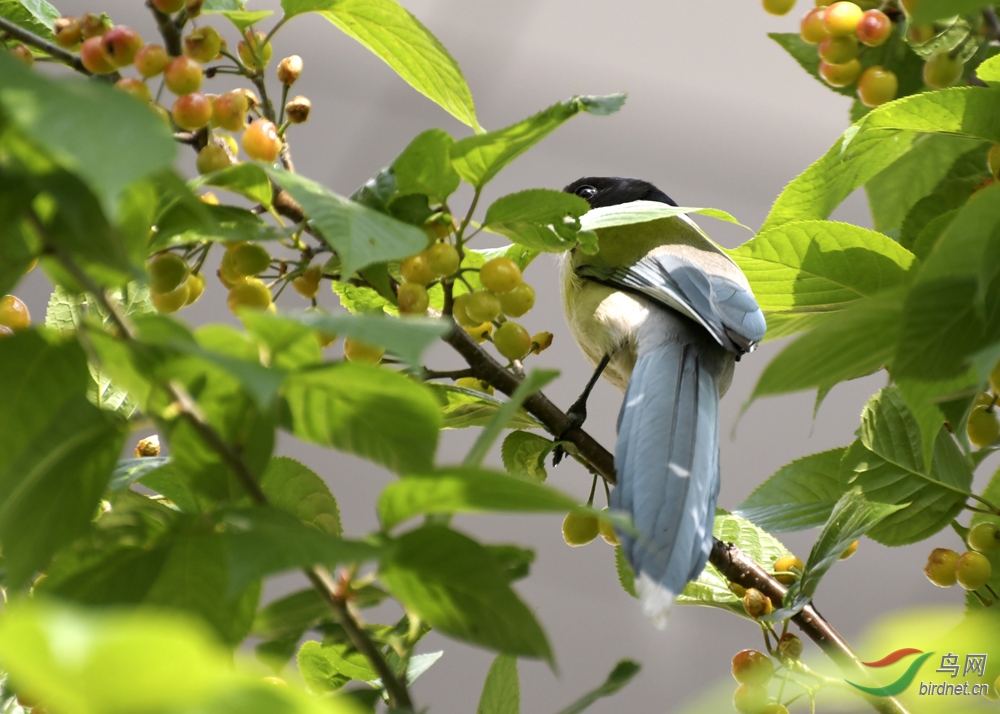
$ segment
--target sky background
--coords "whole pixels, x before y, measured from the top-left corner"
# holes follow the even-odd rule
[[[575,94],[629,93],[624,109],[610,117],[577,116],[509,167],[485,189],[481,207],[504,194],[532,187],[559,188],[584,175],[611,175],[647,178],[683,205],[725,209],[751,228],[758,228],[782,187],[826,151],[848,124],[849,100],[822,87],[765,35],[771,31],[794,31],[811,2],[802,2],[785,18],[770,17],[752,0],[645,1],[639,0],[508,0],[502,3],[461,0],[403,0],[403,4],[439,38],[461,66],[475,99],[480,122],[489,129],[501,128]],[[551,637],[559,673],[537,662],[521,662],[522,712],[556,711],[603,680],[619,658],[641,661],[644,670],[624,691],[591,707],[591,712],[715,710],[715,704],[691,704],[698,695],[715,686],[723,703],[731,697],[730,659],[737,650],[763,645],[756,624],[705,608],[676,608],[665,633],[655,630],[615,580],[612,549],[600,540],[575,550],[563,544],[558,516],[457,518],[456,526],[488,542],[513,542],[538,549],[531,576],[516,585]],[[292,52],[303,56],[306,68],[294,90],[312,99],[310,122],[291,130],[296,170],[346,195],[390,162],[421,130],[440,126],[460,138],[470,131],[407,85],[384,64],[320,17],[302,16],[291,21],[275,38],[273,63]],[[803,393],[754,403],[736,427],[738,415],[762,369],[782,346],[772,342],[741,361],[722,409],[720,506],[732,510],[764,479],[792,459],[850,443],[866,398],[886,382],[884,373],[836,387],[813,419],[814,394]],[[816,601],[823,614],[852,643],[885,612],[908,605],[960,603],[961,594],[932,587],[921,572],[931,547],[961,547],[958,538],[949,530],[920,545],[891,550],[866,540],[852,559],[836,566],[824,581]],[[539,294],[535,309],[522,320],[530,332],[550,330],[556,341],[532,366],[558,368],[563,374],[545,393],[564,409],[575,399],[591,372],[563,322],[555,260],[543,255],[524,275]],[[302,460],[326,479],[339,502],[346,534],[357,537],[377,527],[373,506],[379,490],[395,477],[371,464],[282,437],[277,452]],[[437,712],[473,712],[493,654],[431,634],[419,645],[421,653],[445,649],[444,657],[413,687],[416,702]],[[591,398],[587,430],[612,449],[621,394],[602,382]],[[152,41],[153,24],[139,1],[107,0],[102,7],[76,0],[58,4],[67,15],[105,9],[117,23],[131,25]],[[191,322],[236,322],[225,308],[225,290],[212,277],[198,307],[180,313]],[[586,501],[591,478],[573,462],[549,471],[549,483]],[[51,286],[38,270],[16,289],[40,323]],[[446,432],[439,453],[439,464],[458,463],[476,433]],[[751,236],[743,229],[702,217],[698,222],[722,244],[732,248]],[[833,217],[865,226],[871,225],[863,195],[854,195]],[[805,560],[816,531],[784,536],[783,541]],[[459,362],[443,346],[430,352],[425,363],[436,368],[459,367]],[[270,596],[306,586],[304,580],[286,577],[268,586]],[[220,93],[234,87],[231,76],[207,83],[207,91]],[[236,32],[219,18],[207,18],[235,46]],[[305,304],[288,290],[278,306],[296,310]],[[456,212],[467,206],[471,192],[463,189],[451,204]],[[323,291],[320,303],[333,310],[336,296]],[[182,153],[180,167],[193,171],[193,157]],[[251,9],[278,8],[274,1],[251,3]],[[499,448],[488,459],[499,467]]]

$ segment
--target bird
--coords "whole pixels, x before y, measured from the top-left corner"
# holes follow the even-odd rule
[[[610,495],[610,508],[630,515],[633,529],[614,526],[624,555],[635,574],[635,586],[645,614],[662,630],[677,594],[703,571],[712,548],[714,515],[719,488],[719,400],[731,384],[736,360],[755,349],[766,331],[765,318],[741,269],[685,214],[598,230],[598,252],[589,256],[579,245],[562,255],[561,273],[563,305],[570,331],[595,372],[580,398],[569,410],[571,428],[582,425],[590,392],[600,376],[625,393],[618,419],[615,455],[616,484]],[[562,189],[587,201],[591,210],[637,202],[677,203],[650,182],[634,178],[584,177]]]

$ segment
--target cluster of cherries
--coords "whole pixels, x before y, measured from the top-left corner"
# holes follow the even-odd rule
[[[819,73],[828,84],[835,87],[847,87],[857,83],[857,96],[866,106],[875,107],[895,99],[898,92],[898,79],[893,71],[877,64],[863,69],[859,57],[866,48],[878,47],[889,39],[893,31],[893,21],[889,14],[878,8],[865,9],[861,6],[875,3],[816,0],[816,7],[808,11],[801,20],[800,35],[805,42],[817,46],[820,59]],[[929,57],[923,66],[923,81],[930,89],[941,89],[954,85],[963,75],[964,63],[957,49],[937,52]],[[916,45],[926,44],[937,35],[934,26],[909,22],[907,31],[910,41]],[[795,6],[795,0],[762,0],[765,11],[777,15],[787,14]],[[899,4],[907,17],[911,16],[919,0],[900,0]],[[900,17],[899,10],[889,7],[893,17]]]
[[[992,574],[991,562],[987,556],[1000,550],[1000,526],[995,522],[981,522],[967,532],[967,542],[970,549],[962,554],[948,548],[935,548],[929,556],[924,572],[928,579],[934,584],[940,587],[951,587],[957,583],[966,590],[972,592],[985,604],[993,602],[979,591],[986,590],[995,601],[999,596],[989,584]]]

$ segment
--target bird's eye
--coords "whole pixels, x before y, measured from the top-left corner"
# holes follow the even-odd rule
[[[594,187],[589,185],[585,185],[580,187],[576,190],[576,194],[582,198],[588,200],[595,196],[599,191]]]

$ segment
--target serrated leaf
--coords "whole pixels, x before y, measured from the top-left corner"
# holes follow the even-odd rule
[[[203,175],[191,180],[188,184],[193,188],[206,185],[229,190],[269,209],[272,207],[272,188],[266,172],[257,164],[245,162]]]
[[[616,572],[620,585],[627,594],[634,598],[639,598],[635,588],[635,576],[623,553],[621,546],[615,546],[614,552],[615,554],[615,564]]]
[[[788,223],[761,233],[729,254],[746,275],[759,306],[766,312],[821,312],[841,309],[858,300],[904,283],[915,259],[911,253],[883,234],[848,224],[829,221],[802,221]]]
[[[480,464],[502,431],[517,414],[525,400],[534,393],[539,391],[559,375],[557,370],[533,369],[518,385],[514,392],[504,404],[496,412],[485,426],[463,461],[463,465],[476,467]]]
[[[560,252],[568,250],[576,245],[580,224],[579,218],[590,210],[588,203],[580,197],[563,192],[549,189],[530,189],[500,197],[489,206],[482,228],[503,235],[515,243],[540,252]]]
[[[1,17],[42,38],[50,41],[54,39],[54,22],[62,15],[58,10],[45,0],[1,0],[0,5],[0,17]]]
[[[326,242],[339,256],[342,266],[342,277],[348,277],[360,269],[376,263],[403,258],[421,251],[427,244],[427,237],[420,228],[407,224],[329,191],[319,184],[304,177],[274,168],[268,168],[270,175],[281,186],[301,205],[307,216]]]
[[[507,654],[542,658],[552,662],[552,654],[544,633],[532,614],[511,589],[490,551],[467,537],[440,525],[428,525],[404,534],[395,540],[391,551],[380,567],[379,574],[387,589],[405,606],[442,633]]]
[[[509,655],[500,654],[496,657],[488,670],[477,708],[476,714],[520,714],[520,691],[516,658]]]
[[[505,402],[484,393],[460,387],[435,383],[427,383],[429,387],[438,399],[440,405],[444,429],[455,429],[487,425]],[[509,420],[508,426],[513,429],[539,429],[544,428],[542,424],[522,409]]]
[[[308,524],[329,535],[340,536],[342,532],[340,514],[337,503],[327,484],[314,471],[290,457],[273,457],[264,473],[260,484],[271,506],[291,514]]]
[[[982,62],[976,69],[976,75],[982,80],[992,87],[996,88],[1000,83],[1000,55],[989,58]]]
[[[379,518],[384,528],[390,529],[416,515],[467,513],[506,512],[541,513],[549,512],[565,513],[579,505],[576,499],[534,481],[517,478],[499,472],[467,467],[454,467],[431,473],[409,475],[385,487],[379,497],[377,507]]]
[[[993,504],[1000,504],[1000,467],[991,478],[981,495],[983,499]],[[990,561],[992,570],[989,584],[995,591],[1000,592],[1000,549],[990,553],[984,553]],[[970,529],[982,523],[992,523],[1000,527],[1000,519],[997,515],[974,513],[970,525]],[[967,593],[967,611],[972,612],[983,611],[983,603],[971,593]]]
[[[800,578],[788,588],[782,607],[760,619],[775,622],[787,619],[799,613],[812,599],[822,578],[851,544],[892,513],[899,511],[903,506],[872,502],[867,500],[858,488],[846,492],[837,502],[813,546]]]
[[[403,79],[415,89],[436,103],[460,121],[475,129],[479,129],[471,94],[458,66],[446,49],[428,29],[394,0],[282,0],[281,4],[287,18],[315,10],[346,34],[356,40],[391,67]]]
[[[230,10],[219,11],[219,13],[228,19],[242,33],[251,26],[272,15],[274,11],[268,10],[260,11]]]
[[[557,444],[553,441],[542,436],[523,431],[513,431],[504,440],[501,447],[501,455],[504,466],[509,475],[516,477],[533,479],[538,482],[546,481],[545,461]]]
[[[574,703],[562,710],[559,714],[578,714],[586,709],[600,698],[614,694],[625,686],[640,671],[641,667],[638,663],[628,660],[621,660],[616,665],[603,684],[594,690],[586,694]]]
[[[452,165],[462,178],[476,188],[481,188],[506,166],[566,121],[581,111],[599,115],[608,114],[618,110],[624,102],[625,95],[620,94],[603,97],[577,96],[556,104],[529,118],[500,130],[484,133],[457,141],[451,148]]]
[[[377,678],[376,673],[363,655],[344,644],[334,644],[326,646],[316,641],[310,641],[303,644],[298,653],[297,660],[298,669],[310,690],[317,694],[322,694],[339,690],[349,681],[369,681]]]
[[[847,487],[846,480],[841,476],[840,465],[845,449],[838,448],[804,457],[785,465],[761,484],[748,496],[734,513],[750,521],[762,529],[775,533],[803,530],[819,526],[826,522],[833,508]]]
[[[675,207],[658,201],[635,201],[628,203],[598,208],[590,211],[581,218],[581,226],[583,230],[592,230],[644,223],[693,213],[707,216],[742,226],[732,215],[719,209],[707,208]]]
[[[448,133],[437,128],[423,132],[413,139],[410,143],[394,161],[391,168],[396,185],[396,195],[423,194],[436,203],[442,203],[456,190],[460,183],[460,177],[450,163],[450,150],[455,141]]]
[[[950,18],[956,15],[976,13],[991,3],[986,0],[922,0],[922,2],[914,6],[913,21],[924,23],[944,18]]]
[[[352,363],[344,363],[300,371],[287,376],[284,392],[290,418],[286,425],[294,435],[307,441],[340,449],[374,461],[398,472],[425,471],[432,467],[442,421],[438,404],[427,389],[403,376],[384,368]]]

